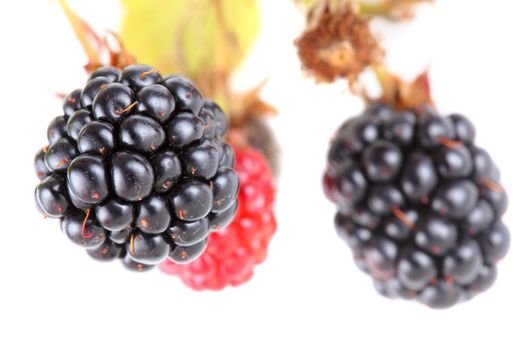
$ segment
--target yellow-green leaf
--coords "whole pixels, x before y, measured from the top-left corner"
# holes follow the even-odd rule
[[[123,5],[123,16],[121,34],[125,47],[142,63],[154,65],[164,73],[172,73],[183,74],[196,80],[204,74],[228,74],[240,64],[247,54],[256,37],[259,25],[257,0],[121,0]]]

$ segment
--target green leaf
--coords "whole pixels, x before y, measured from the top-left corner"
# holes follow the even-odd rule
[[[259,18],[256,0],[121,0],[123,5],[123,15],[121,35],[125,47],[142,63],[154,65],[164,73],[173,73],[182,74],[196,80],[204,75],[229,74],[242,62],[256,38],[259,26]]]

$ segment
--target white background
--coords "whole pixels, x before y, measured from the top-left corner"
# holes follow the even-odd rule
[[[60,101],[51,93],[69,91],[84,84],[83,66],[85,58],[56,2],[35,0],[3,2],[0,9],[0,140],[1,144],[0,257],[0,349],[202,349],[350,349],[382,348],[389,349],[441,349],[465,347],[472,349],[524,349],[525,251],[522,224],[524,189],[523,160],[524,138],[525,26],[523,1],[438,0],[438,5],[420,7],[416,19],[403,24],[375,23],[373,28],[380,34],[389,53],[387,63],[395,71],[409,77],[430,66],[435,99],[442,112],[463,112],[477,123],[478,142],[489,150],[500,166],[512,204],[505,219],[513,236],[511,253],[500,264],[498,281],[491,290],[471,301],[445,311],[435,311],[414,302],[391,301],[376,294],[369,279],[354,266],[348,249],[336,236],[332,227],[333,207],[323,196],[320,183],[329,136],[344,119],[362,110],[362,102],[345,92],[345,85],[319,86],[302,75],[292,42],[303,26],[302,17],[290,0],[261,0],[263,26],[259,41],[238,79],[241,87],[253,85],[266,76],[271,78],[263,95],[282,112],[273,123],[283,151],[278,210],[279,228],[266,263],[258,268],[254,280],[242,287],[217,293],[196,293],[183,286],[178,280],[155,271],[147,274],[130,274],[117,263],[107,265],[94,262],[61,234],[56,220],[43,220],[33,205],[33,188],[37,184],[32,162],[35,151],[44,145],[47,122],[60,112]],[[72,5],[98,29],[118,28],[119,8],[116,0],[71,1]]]

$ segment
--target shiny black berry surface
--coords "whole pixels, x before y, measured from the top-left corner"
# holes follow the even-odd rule
[[[510,243],[509,231],[500,219],[508,206],[507,195],[500,183],[499,171],[488,153],[475,145],[475,128],[467,118],[456,114],[444,117],[429,111],[417,114],[410,111],[395,111],[386,106],[376,104],[369,107],[365,113],[344,123],[338,130],[329,150],[328,163],[323,182],[325,193],[338,207],[335,223],[338,234],[351,248],[358,266],[373,278],[376,289],[382,294],[393,298],[416,299],[434,308],[446,308],[488,289],[496,279],[496,264],[507,254]]]
[[[35,173],[41,181],[35,190],[35,201],[40,212],[46,217],[59,218],[62,230],[73,243],[86,249],[89,256],[100,261],[120,259],[128,269],[140,272],[150,270],[168,257],[178,263],[188,263],[200,256],[207,246],[207,236],[215,227],[227,225],[236,210],[239,179],[233,169],[233,154],[230,147],[223,139],[228,123],[224,113],[217,104],[204,98],[194,84],[185,78],[174,76],[163,78],[155,68],[147,65],[131,65],[122,70],[114,67],[101,67],[91,74],[84,88],[75,90],[66,97],[63,104],[63,114],[52,119],[47,130],[47,145],[37,152],[34,159]]]

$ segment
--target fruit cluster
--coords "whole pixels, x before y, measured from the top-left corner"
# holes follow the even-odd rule
[[[231,224],[225,229],[210,234],[206,252],[194,262],[184,265],[179,265],[167,260],[160,265],[160,269],[167,274],[179,276],[184,283],[195,290],[219,290],[229,285],[236,286],[248,281],[252,277],[255,266],[263,262],[266,257],[269,243],[276,230],[276,224],[273,210],[274,200],[274,187],[271,170],[264,156],[258,151],[252,148],[234,148],[236,160],[234,168],[240,177],[239,209]]]
[[[168,257],[178,263],[188,262],[200,255],[206,248],[208,232],[225,226],[235,214],[239,180],[233,169],[234,156],[232,148],[221,139],[227,129],[227,119],[218,105],[204,98],[195,86],[186,79],[176,76],[162,77],[155,68],[145,65],[131,65],[122,70],[112,67],[102,67],[92,73],[83,89],[74,90],[65,98],[63,106],[64,114],[53,119],[49,126],[47,134],[49,145],[37,153],[35,160],[35,170],[41,181],[35,191],[37,206],[45,217],[60,218],[63,231],[73,242],[87,249],[88,254],[96,259],[105,261],[121,258],[126,267],[140,272],[150,269]]]
[[[473,296],[488,289],[496,278],[496,263],[506,255],[510,241],[509,232],[500,219],[507,208],[507,196],[499,181],[499,172],[488,153],[474,144],[475,129],[469,120],[459,115],[441,117],[429,109],[416,114],[411,111],[396,111],[380,104],[373,104],[363,115],[349,120],[340,127],[330,148],[328,165],[324,180],[325,193],[338,207],[335,223],[339,236],[351,247],[358,266],[371,275],[379,292],[390,297],[415,298],[432,307],[448,307],[459,301]]]

